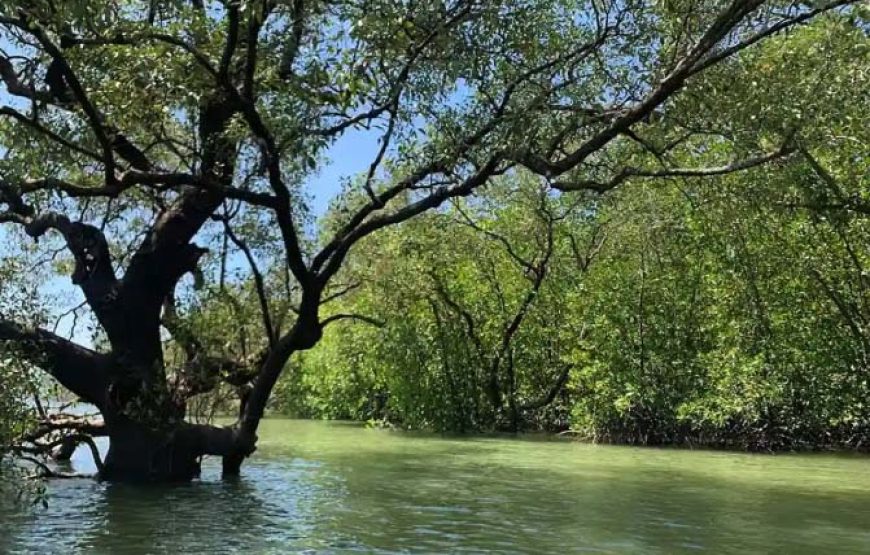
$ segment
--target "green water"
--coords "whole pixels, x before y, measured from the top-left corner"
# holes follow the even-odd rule
[[[270,419],[262,426],[260,449],[237,483],[220,482],[217,460],[206,465],[202,481],[189,485],[149,489],[81,480],[51,482],[49,508],[0,508],[0,553],[374,553],[419,552],[433,553],[482,552],[517,553],[870,553],[870,458],[821,455],[756,455],[596,446],[560,441],[480,438],[454,439],[364,429],[355,425]],[[85,458],[75,462],[83,470]]]

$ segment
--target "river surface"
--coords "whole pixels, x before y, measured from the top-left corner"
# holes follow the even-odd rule
[[[207,461],[202,480],[189,485],[143,488],[80,479],[50,481],[48,508],[0,505],[0,553],[407,553],[698,553],[870,553],[870,457],[822,455],[751,455],[714,452],[599,446],[537,438],[453,438],[367,429],[349,424],[272,419],[263,423],[259,450],[239,481],[227,484],[219,479],[219,461]],[[92,471],[83,451],[73,460],[77,470]]]

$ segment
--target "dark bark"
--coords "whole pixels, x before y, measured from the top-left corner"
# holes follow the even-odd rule
[[[110,446],[101,474],[104,479],[127,481],[185,481],[198,476],[202,455],[226,455],[237,452],[234,430],[184,423],[187,395],[175,395],[166,379],[160,330],[162,306],[184,274],[195,271],[204,250],[191,243],[192,238],[219,207],[225,198],[221,187],[205,189],[190,186],[183,189],[177,200],[159,217],[135,253],[121,279],[116,279],[105,238],[98,228],[53,213],[32,217],[23,203],[20,212],[29,234],[37,239],[51,229],[62,234],[77,263],[72,278],[81,289],[109,339],[111,350],[107,355],[97,354],[42,330],[30,330],[9,322],[0,322],[0,340],[13,341],[21,354],[55,376],[62,385],[99,408],[103,415]],[[204,103],[200,116],[200,133],[203,143],[200,171],[204,177],[224,185],[230,185],[234,171],[235,146],[222,136],[235,107],[219,95]],[[217,375],[226,365],[203,356],[195,362],[199,368]],[[195,385],[199,393],[215,386],[216,378]],[[145,166],[144,158],[133,165]],[[241,369],[232,375],[245,374]]]
[[[321,287],[318,283],[308,282],[299,310],[298,318],[290,332],[277,341],[270,350],[258,373],[246,398],[238,427],[236,431],[234,452],[223,459],[223,474],[228,477],[238,475],[243,460],[252,454],[256,448],[257,437],[256,432],[263,417],[272,390],[291,356],[296,352],[306,350],[315,346],[322,336],[323,327],[318,314],[321,301]]]
[[[202,457],[206,455],[227,455],[234,450],[234,431],[229,428],[190,424],[183,422],[165,430],[155,430],[122,414],[106,414],[109,431],[110,445],[101,474],[101,479],[130,482],[179,482],[192,480],[200,475]]]
[[[557,396],[567,383],[570,377],[572,366],[568,365],[564,365],[556,380],[545,395],[537,399],[524,403],[517,408],[522,411],[526,411],[537,410],[549,406],[555,400]]]
[[[69,461],[78,446],[75,436],[69,435],[63,438],[61,443],[51,454],[52,458],[57,461]]]
[[[201,458],[205,455],[226,455],[235,452],[235,435],[232,429],[195,425],[184,422],[187,395],[171,391],[166,380],[160,331],[162,310],[183,274],[196,271],[199,259],[206,251],[190,242],[194,236],[222,204],[225,197],[220,187],[205,190],[191,186],[184,189],[178,199],[157,220],[133,256],[123,278],[118,285],[114,303],[123,316],[115,320],[101,322],[109,335],[112,346],[112,370],[102,409],[111,445],[101,475],[104,479],[127,481],[187,481],[199,475]],[[234,171],[235,146],[222,135],[236,107],[219,94],[204,102],[200,112],[199,133],[203,143],[200,170],[203,176],[225,186],[230,185]],[[223,366],[203,359],[197,362],[206,370],[219,371]],[[207,380],[197,385],[191,393],[208,390],[217,380]]]
[[[0,345],[7,345],[19,356],[34,365],[40,367],[50,374],[64,387],[81,398],[99,407],[103,406],[108,378],[109,361],[107,357],[73,343],[41,328],[31,328],[12,322],[0,319]]]

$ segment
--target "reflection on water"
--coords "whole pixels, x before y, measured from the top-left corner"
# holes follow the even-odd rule
[[[475,552],[528,553],[660,553],[691,552],[870,553],[870,458],[811,455],[763,456],[595,446],[528,439],[451,439],[368,430],[345,424],[272,420],[263,424],[260,449],[238,482],[220,482],[216,461],[206,466],[203,481],[183,486],[148,488],[76,480],[51,482],[49,509],[0,507],[0,553],[222,553]],[[74,461],[81,471],[85,458]]]

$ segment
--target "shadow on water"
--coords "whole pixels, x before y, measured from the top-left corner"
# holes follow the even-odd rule
[[[217,479],[215,464],[210,465],[211,476],[202,481],[182,485],[148,486],[102,483],[91,480],[54,481],[50,483],[49,508],[32,507],[25,511],[21,506],[8,521],[0,504],[0,522],[11,524],[11,536],[7,532],[0,540],[0,553],[18,552],[37,553],[225,553],[244,551],[277,553],[305,549],[319,550],[328,547],[320,542],[315,532],[319,512],[327,509],[343,489],[313,463],[297,459],[288,463],[252,463],[243,479],[228,482]]]
[[[439,552],[567,553],[586,552],[629,553],[722,552],[843,553],[870,552],[870,460],[827,457],[757,457],[730,454],[620,448],[489,438],[473,440],[390,433],[324,424],[272,421],[263,430],[261,451],[238,482],[220,482],[216,461],[207,464],[203,481],[183,486],[147,488],[82,481],[52,482],[49,509],[0,509],[4,532],[0,540],[0,552],[80,553],[138,553]]]

